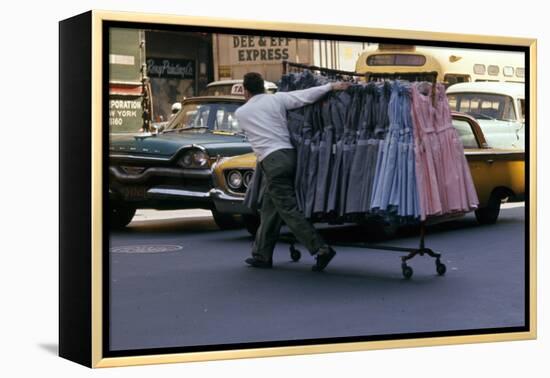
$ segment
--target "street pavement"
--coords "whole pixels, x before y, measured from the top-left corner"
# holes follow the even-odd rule
[[[496,225],[478,226],[472,213],[457,220],[428,227],[425,246],[441,253],[448,272],[443,276],[436,275],[434,259],[419,255],[409,262],[415,273],[409,281],[402,277],[400,258],[404,253],[336,246],[337,255],[324,272],[312,272],[313,257],[301,246],[302,258],[298,263],[290,260],[287,243],[282,241],[276,246],[273,269],[267,270],[247,267],[243,260],[249,256],[252,240],[245,230],[220,231],[206,211],[170,213],[164,217],[163,212],[141,211],[125,231],[112,232],[110,251],[110,345],[112,350],[122,350],[210,345],[359,336],[366,336],[524,326],[525,319],[525,239],[524,204],[506,205]],[[367,233],[357,226],[319,226],[327,241],[365,240]],[[385,245],[413,247],[418,246],[418,236],[411,230],[380,242]]]

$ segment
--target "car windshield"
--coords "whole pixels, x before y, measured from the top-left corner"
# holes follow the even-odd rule
[[[165,131],[194,130],[201,130],[222,131],[240,133],[240,131],[237,120],[234,113],[241,104],[234,102],[210,102],[206,103],[194,102],[185,104]]]
[[[204,96],[218,96],[231,95],[232,93],[232,84],[225,84],[223,85],[214,85],[206,88],[202,94]]]
[[[474,92],[470,93],[448,93],[447,96],[451,110],[468,114],[477,119],[513,121],[517,121],[517,117],[515,112],[513,99],[509,96],[505,95],[497,94],[477,93]]]

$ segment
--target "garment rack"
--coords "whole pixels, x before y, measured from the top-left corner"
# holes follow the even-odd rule
[[[426,222],[422,221],[420,224],[420,239],[418,248],[412,248],[384,245],[366,242],[339,242],[331,244],[332,246],[351,247],[409,253],[401,257],[401,265],[402,273],[405,279],[410,279],[413,274],[413,269],[406,262],[410,260],[418,255],[422,256],[427,255],[435,259],[436,271],[438,275],[443,276],[446,272],[446,266],[441,261],[441,254],[435,252],[431,249],[425,247]],[[283,74],[289,73],[289,68],[304,69],[315,71],[323,72],[327,74],[352,76],[355,77],[367,77],[368,73],[360,74],[355,72],[332,69],[315,66],[296,63],[287,61],[283,61]],[[301,257],[301,252],[295,246],[296,239],[292,238],[288,241],[290,244],[289,250],[292,261],[299,261]],[[435,102],[435,95],[436,89],[435,85],[437,76],[437,72],[427,72],[427,74],[432,74],[432,102]],[[401,74],[416,74],[412,72],[410,73],[398,73]]]
[[[418,248],[392,246],[366,242],[341,242],[331,243],[330,246],[351,247],[386,251],[403,252],[408,253],[407,255],[401,256],[401,265],[402,273],[405,279],[410,279],[413,275],[413,269],[406,262],[410,260],[418,255],[422,256],[426,255],[435,259],[436,271],[438,275],[443,276],[446,272],[446,265],[441,262],[441,254],[435,252],[431,249],[425,246],[425,242],[426,226],[425,222],[421,222],[420,227],[420,239]],[[282,237],[281,240],[290,243],[289,249],[291,260],[295,262],[299,261],[301,258],[301,253],[295,246],[296,241],[293,236],[289,238]]]

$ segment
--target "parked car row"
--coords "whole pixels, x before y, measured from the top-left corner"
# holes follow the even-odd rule
[[[257,161],[249,144],[239,128],[234,111],[245,102],[243,96],[223,95],[195,97],[184,100],[180,110],[160,132],[132,135],[112,135],[110,144],[109,175],[110,225],[114,228],[121,228],[130,223],[137,209],[145,208],[162,209],[187,209],[198,208],[211,210],[216,224],[223,229],[239,227],[243,221],[249,232],[254,233],[259,223],[258,217],[242,204]],[[497,221],[502,201],[522,197],[525,189],[525,170],[523,140],[524,106],[521,89],[501,83],[467,83],[450,87],[448,93],[451,108],[462,112],[452,112],[453,123],[460,135],[480,202],[480,207],[475,213],[480,224],[489,224]]]
[[[232,216],[218,213],[213,204],[210,194],[212,183],[211,166],[217,160],[223,157],[245,154],[252,151],[249,143],[240,131],[234,114],[236,109],[245,102],[242,97],[228,96],[208,96],[187,99],[183,101],[182,108],[168,124],[162,132],[133,135],[111,135],[109,166],[109,195],[111,212],[110,223],[112,227],[124,227],[131,221],[137,209],[143,208],[164,209],[188,209],[195,208],[210,209],[218,225],[223,228],[236,226]]]

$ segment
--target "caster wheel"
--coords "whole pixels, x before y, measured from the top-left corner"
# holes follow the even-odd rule
[[[445,274],[446,272],[446,268],[445,264],[441,263],[438,259],[436,262],[436,270],[438,274],[439,275],[441,276]]]
[[[402,273],[405,279],[409,279],[412,277],[413,273],[413,269],[410,267],[406,265],[402,265]]]
[[[293,262],[296,262],[300,260],[301,258],[301,252],[297,249],[293,247],[295,246],[291,246],[290,249],[290,256]]]

